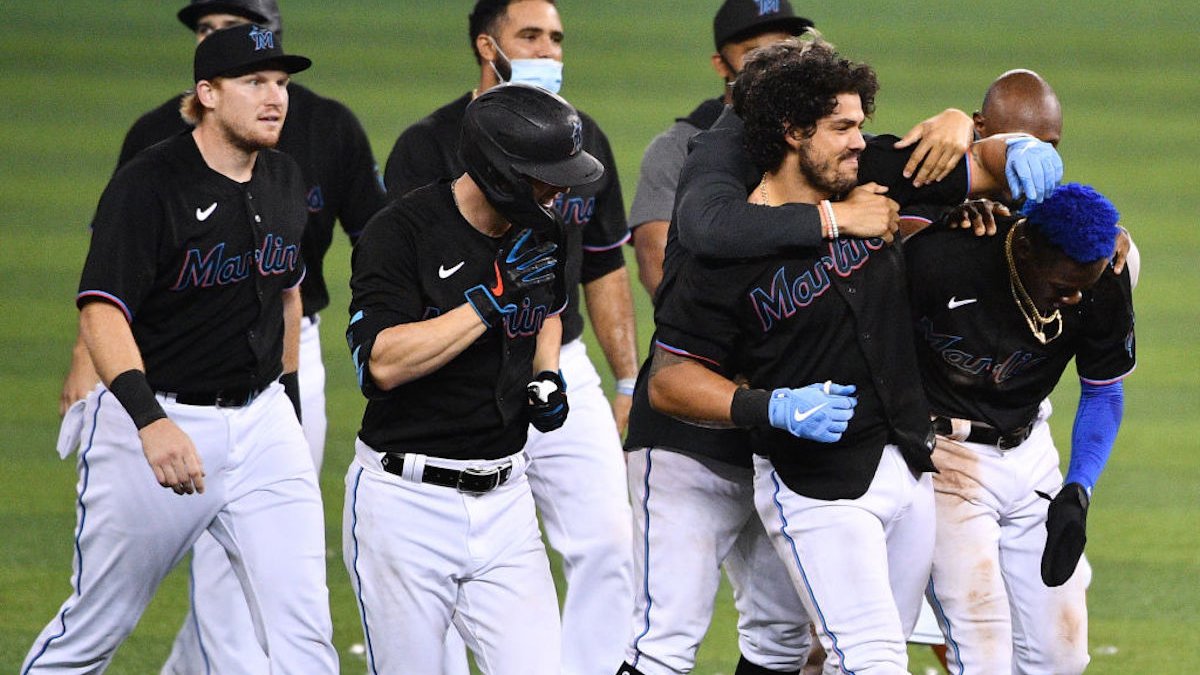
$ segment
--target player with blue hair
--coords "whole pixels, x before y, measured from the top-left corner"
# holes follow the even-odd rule
[[[1082,672],[1088,665],[1086,591],[1091,569],[1081,558],[1090,497],[1112,449],[1123,414],[1123,380],[1135,367],[1134,315],[1128,269],[1116,274],[1111,263],[1118,231],[1118,210],[1093,187],[1072,183],[1061,186],[1041,203],[1030,203],[1016,216],[998,218],[996,237],[973,237],[936,225],[906,240],[905,248],[920,370],[938,436],[934,453],[937,530],[932,578],[927,593],[946,635],[950,672]],[[1046,419],[1050,409],[1044,402],[1073,358],[1082,384],[1071,442],[1071,457],[1065,480]]]

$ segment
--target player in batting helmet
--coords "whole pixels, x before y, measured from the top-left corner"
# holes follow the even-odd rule
[[[535,198],[533,187],[527,177],[551,186],[567,188],[592,182],[603,176],[604,166],[582,148],[582,122],[576,110],[564,99],[543,89],[523,84],[505,84],[483,93],[468,105],[462,126],[459,153],[467,172],[483,191],[490,203],[515,224],[544,229],[553,227],[559,218],[553,209]]]

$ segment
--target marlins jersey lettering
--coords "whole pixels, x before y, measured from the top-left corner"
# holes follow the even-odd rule
[[[570,294],[570,303],[562,316],[564,344],[581,337],[583,329],[583,320],[578,308],[578,284],[589,282],[625,265],[621,246],[630,239],[618,175],[608,140],[594,121],[580,110],[583,149],[598,159],[606,168],[601,180],[578,187],[557,197],[554,206],[569,230],[578,229],[583,234],[569,259],[578,259],[577,251],[583,250],[582,262],[571,260],[568,266],[556,268]],[[457,154],[461,124],[472,94],[468,93],[411,126],[399,137],[388,159],[385,172],[385,181],[389,195],[398,196],[437,180],[457,177],[466,171]]]
[[[299,284],[305,274],[300,248],[304,218],[303,181],[298,165],[284,154],[269,150],[259,151],[250,181],[240,184],[207,167],[190,133],[182,133],[142,154],[117,171],[101,199],[94,221],[92,242],[80,284],[78,305],[102,299],[119,307],[130,322],[152,386],[161,391],[215,391],[228,388],[263,387],[280,374],[283,330],[281,291]]]
[[[367,402],[359,438],[379,452],[419,452],[449,459],[495,459],[519,452],[527,436],[526,387],[531,377],[537,333],[546,318],[561,313],[567,298],[559,280],[533,288],[517,312],[487,332],[453,360],[430,375],[382,393],[372,383],[366,369],[375,336],[386,328],[403,323],[432,319],[465,303],[464,291],[479,284],[491,285],[495,278],[495,257],[504,240],[483,235],[462,218],[454,202],[449,182],[443,181],[417,190],[384,208],[369,224],[353,253],[351,320],[347,338]]]
[[[1073,356],[1081,379],[1097,385],[1121,379],[1136,366],[1134,319],[1128,270],[1116,276],[1110,266],[1076,306],[1062,309],[1063,335],[1043,346],[1034,338],[1011,295],[1007,264],[1003,251],[1005,236],[1018,218],[997,218],[997,235],[979,238],[959,231],[931,227],[905,241],[905,254],[912,274],[911,297],[918,355],[926,391],[935,414],[985,422],[1006,433],[1027,426],[1036,416],[1039,403],[1051,393]]]
[[[913,470],[931,471],[928,405],[918,383],[916,358],[911,341],[902,254],[881,240],[840,239],[779,256],[749,261],[722,261],[667,255],[680,268],[669,293],[656,310],[657,347],[694,358],[727,377],[744,375],[751,386],[768,390],[830,380],[857,386],[858,403],[854,417],[839,443],[825,444],[799,439],[777,429],[753,429],[755,451],[768,456],[789,489],[816,499],[855,499],[866,492],[887,442],[897,445]],[[943,181],[917,190],[900,174],[909,153],[892,149],[896,137],[880,136],[869,141],[860,161],[859,180],[889,186],[889,196],[904,202],[954,203],[965,196],[969,182],[965,162]]]

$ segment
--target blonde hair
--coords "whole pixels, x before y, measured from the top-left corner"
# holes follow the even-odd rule
[[[201,104],[194,88],[187,91],[180,100],[179,110],[181,118],[190,126],[198,126],[203,117],[206,112],[206,108]]]

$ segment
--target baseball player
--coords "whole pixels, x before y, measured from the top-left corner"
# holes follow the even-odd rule
[[[735,108],[746,117],[744,142],[756,164],[767,169],[748,201],[761,206],[795,201],[819,204],[828,244],[762,259],[734,261],[705,260],[668,246],[667,264],[680,266],[656,313],[658,332],[650,383],[650,400],[660,411],[690,420],[752,428],[757,508],[828,653],[825,672],[907,673],[905,639],[916,620],[932,554],[933,497],[929,472],[933,436],[919,388],[891,385],[917,378],[914,349],[903,324],[907,313],[899,252],[882,239],[843,239],[825,203],[864,181],[883,185],[900,205],[916,199],[954,204],[967,193],[999,191],[1006,169],[1027,177],[1032,167],[1061,171],[1052,147],[1029,137],[980,141],[944,181],[917,188],[902,174],[911,152],[893,148],[895,137],[880,136],[865,144],[860,129],[877,87],[872,69],[847,62],[820,41],[807,46],[789,40],[760,50],[748,58],[734,91]],[[712,181],[692,182],[687,167],[714,164],[736,183],[740,178],[742,135],[734,117],[728,115],[697,143],[682,175],[677,203],[718,188]],[[1038,199],[1058,178],[1052,175],[1019,186]],[[740,218],[763,210],[748,205],[742,188]],[[750,387],[739,387],[729,377],[743,375]]]
[[[321,96],[294,82],[289,85],[289,113],[276,147],[298,161],[304,176],[307,220],[301,249],[307,272],[300,291],[303,304],[300,339],[300,368],[297,382],[302,404],[302,424],[318,474],[323,460],[326,429],[324,365],[321,356],[318,313],[330,303],[323,271],[323,259],[331,244],[336,219],[353,240],[371,215],[383,205],[385,197],[368,139],[354,114],[341,103]],[[221,548],[210,538],[202,535],[191,567],[200,577],[191,583],[226,590],[209,594],[193,594],[192,607],[176,640],[163,672],[185,674],[211,669],[221,673],[260,672],[266,668],[265,655],[258,653],[250,628],[250,617],[237,592],[237,582]],[[197,43],[221,28],[253,22],[266,26],[280,35],[281,17],[275,0],[193,0],[178,12],[178,19],[196,34]],[[179,114],[180,96],[174,96],[137,120],[127,132],[117,164],[121,167],[144,149],[190,128]],[[80,336],[63,390],[63,407],[85,396],[99,381]]]
[[[299,253],[305,220],[303,178],[293,159],[272,150],[288,110],[288,75],[308,68],[308,58],[285,54],[279,37],[260,25],[244,25],[215,32],[195,49],[194,90],[181,105],[195,126],[136,157],[114,174],[99,203],[78,297],[83,335],[102,384],[87,396],[79,461],[78,510],[72,594],[32,646],[21,673],[100,672],[132,629],[161,581],[205,531],[218,543],[237,575],[260,653],[269,655],[271,672],[337,673],[326,589],[323,511],[315,472],[297,416],[299,405],[278,381],[296,371],[303,263]],[[199,585],[194,593],[201,598],[220,590]]]
[[[737,672],[795,672],[810,642],[796,631],[807,619],[793,594],[756,590],[790,586],[780,561],[766,541],[764,530],[753,512],[751,456],[745,431],[702,429],[655,412],[648,403],[644,365],[635,393],[626,445],[630,490],[634,500],[635,602],[632,635],[624,667],[631,673],[687,672],[694,665],[695,653],[711,618],[722,562],[732,582],[739,619],[741,658]],[[715,15],[713,67],[726,83],[722,97],[707,100],[654,140],[646,150],[630,216],[641,281],[653,299],[663,277],[663,254],[680,171],[693,135],[710,127],[731,100],[732,84],[747,53],[757,47],[786,39],[813,25],[808,19],[796,16],[788,1],[771,8],[749,0],[727,0]],[[912,157],[960,156],[970,142],[969,119],[961,112],[949,111],[913,129],[900,145],[907,146],[920,134],[927,146],[935,140],[952,147],[919,148]],[[778,210],[795,216],[768,228],[752,228],[736,246],[762,246],[747,255],[771,254],[769,233],[782,233],[796,243],[809,227],[818,241],[821,221],[814,207],[796,204]],[[856,197],[883,224],[892,215],[884,196],[865,193]],[[858,204],[838,202],[838,219],[848,231],[854,232]],[[940,633],[930,611],[933,639],[940,642]]]
[[[1069,183],[1019,217],[1000,217],[996,237],[974,238],[933,226],[905,242],[919,362],[938,437],[934,458],[940,472],[933,479],[937,505],[937,536],[929,594],[948,640],[951,672],[1082,673],[1088,664],[1085,591],[1091,569],[1078,562],[1084,546],[1086,517],[1093,488],[1112,449],[1122,416],[1123,380],[1135,367],[1134,319],[1128,270],[1118,276],[1111,267],[1119,215],[1109,201],[1090,187]],[[1081,394],[1072,437],[1070,465],[1064,480],[1043,404],[1073,357],[1081,380]]]
[[[631,518],[619,432],[625,426],[638,365],[632,295],[621,246],[629,239],[619,181],[607,138],[591,118],[581,113],[583,147],[606,166],[603,178],[556,197],[555,207],[568,228],[581,230],[580,249],[570,252],[583,263],[561,270],[572,299],[563,315],[562,373],[572,396],[572,412],[562,433],[545,436],[533,429],[526,449],[533,461],[528,476],[550,545],[562,555],[566,589],[562,611],[564,674],[608,673],[625,646],[632,601]],[[384,177],[390,194],[399,195],[436,180],[459,176],[464,168],[457,155],[459,128],[468,102],[502,81],[525,82],[556,92],[561,83],[563,27],[554,3],[547,0],[479,0],[469,17],[469,33],[481,74],[476,88],[417,122],[399,137],[389,157]],[[610,408],[582,339],[583,319],[579,311],[578,288],[581,284],[591,325],[617,382],[617,394]]]
[[[443,666],[443,641],[453,621],[485,673],[559,673],[559,610],[526,474],[530,459],[523,450],[529,425],[554,434],[568,417],[568,384],[558,372],[562,309],[568,297],[556,263],[571,264],[569,240],[578,236],[577,228],[564,227],[551,206],[557,192],[595,181],[604,173],[601,163],[581,148],[582,119],[565,100],[536,87],[513,83],[488,90],[465,108],[461,147],[465,174],[408,193],[372,219],[354,251],[349,345],[367,403],[353,461],[347,473],[343,539],[345,562],[358,597],[371,673],[435,673]]]

